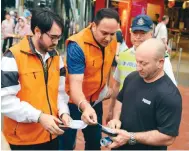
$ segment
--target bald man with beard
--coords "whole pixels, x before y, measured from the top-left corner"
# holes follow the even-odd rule
[[[137,71],[133,72],[126,77],[124,81],[123,87],[119,93],[116,101],[114,109],[113,120],[109,122],[109,127],[113,129],[117,136],[111,138],[113,143],[107,147],[111,148],[115,148],[119,150],[166,150],[168,146],[172,144],[178,135],[179,127],[181,119],[182,107],[182,99],[179,91],[176,87],[171,80],[163,70],[165,49],[164,44],[160,40],[154,39],[149,39],[144,42],[136,49],[136,53]],[[117,123],[121,123],[121,129],[116,127]]]

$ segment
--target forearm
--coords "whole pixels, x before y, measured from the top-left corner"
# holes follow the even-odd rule
[[[76,105],[79,105],[79,108],[83,111],[87,106],[91,106],[90,105],[87,101],[85,96],[82,90],[83,76],[84,75],[70,75],[69,80],[70,78],[70,94],[71,98]]]
[[[157,146],[168,146],[172,144],[174,142],[175,138],[171,136],[169,136],[165,134],[161,133],[157,130],[151,130],[153,131],[141,132],[135,133],[135,138],[137,141],[138,142],[142,144]]]
[[[119,92],[120,83],[117,81],[115,81],[115,83],[113,87],[113,91],[111,99],[110,108],[110,109],[114,110],[113,109],[115,105],[116,99]]]
[[[119,120],[120,118],[121,113],[122,103],[120,101],[116,100],[115,105],[113,111],[113,119],[115,119]]]
[[[37,123],[38,121],[39,115],[40,117],[41,112],[42,111],[38,110],[29,104],[28,102],[24,101],[20,101],[20,99],[15,96],[11,95],[7,96],[5,96],[1,97],[1,110],[2,114],[3,114],[8,117],[18,122],[26,123],[30,123],[34,122]]]

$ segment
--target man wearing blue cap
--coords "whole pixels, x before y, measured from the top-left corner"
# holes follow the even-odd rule
[[[148,39],[152,38],[153,32],[153,22],[149,16],[145,15],[139,15],[135,17],[132,23],[131,30],[131,41],[133,45],[134,46],[118,54],[119,59],[118,64],[115,70],[114,76],[115,82],[113,88],[113,93],[111,99],[111,103],[109,108],[109,112],[106,120],[107,122],[112,119],[113,113],[113,109],[116,99],[117,96],[119,92],[123,86],[123,83],[128,74],[129,74],[134,71],[136,71],[136,66],[135,51],[138,46],[142,43]],[[176,85],[176,81],[173,73],[171,64],[168,55],[165,55],[164,71],[165,71],[167,75],[168,75],[175,85]],[[118,122],[120,121],[115,121],[118,128],[120,127],[121,123]]]

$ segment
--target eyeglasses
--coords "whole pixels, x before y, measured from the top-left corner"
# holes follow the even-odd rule
[[[57,39],[59,41],[62,37],[62,35],[59,36],[51,35],[50,34],[46,32],[45,34],[47,34],[49,38],[50,38],[52,42],[55,42]]]

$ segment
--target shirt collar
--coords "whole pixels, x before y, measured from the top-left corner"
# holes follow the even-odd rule
[[[37,49],[35,49],[36,53],[40,55],[42,57],[44,64],[50,57],[50,56],[48,52],[47,52],[44,54],[40,53]]]

